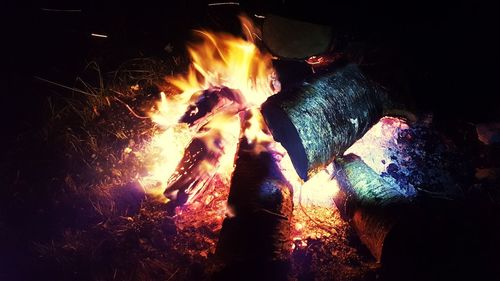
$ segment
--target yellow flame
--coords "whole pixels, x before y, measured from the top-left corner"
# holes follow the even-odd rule
[[[186,74],[168,78],[167,81],[178,89],[180,93],[161,92],[159,101],[151,113],[151,119],[159,127],[141,155],[148,174],[140,178],[140,182],[146,192],[157,196],[162,199],[166,199],[163,194],[170,181],[181,179],[187,186],[189,196],[187,205],[194,216],[178,216],[191,226],[195,220],[206,222],[211,221],[210,225],[220,229],[224,215],[231,216],[231,210],[223,210],[227,199],[230,178],[234,168],[235,157],[240,137],[244,136],[252,147],[254,152],[271,151],[276,155],[281,171],[294,188],[294,211],[292,220],[294,247],[305,247],[307,237],[316,239],[330,237],[342,223],[338,211],[334,206],[333,199],[339,190],[339,186],[333,176],[333,165],[329,166],[305,183],[298,176],[286,151],[279,143],[274,142],[269,133],[259,109],[260,105],[270,96],[281,89],[271,64],[271,55],[261,52],[253,42],[254,35],[258,33],[247,18],[241,18],[244,33],[247,39],[239,38],[228,34],[203,31],[195,31],[199,41],[189,46],[188,51],[192,62]],[[206,89],[219,89],[228,87],[237,97],[238,106],[229,110],[221,110],[200,124],[191,125],[178,122],[191,105],[198,100]],[[199,163],[187,162],[186,166],[181,165],[186,149],[194,138],[203,142],[203,157]],[[349,150],[356,152],[379,156],[377,149],[367,149],[367,143],[375,143],[371,139],[364,142],[360,141]],[[212,180],[214,177],[220,186],[211,185],[202,199],[196,198],[202,188],[198,183]],[[386,126],[376,125],[371,131],[376,133],[389,132]],[[401,127],[397,120],[385,119],[396,127]],[[211,204],[210,208],[199,208]]]
[[[175,171],[183,156],[184,150],[194,137],[201,137],[196,133],[199,128],[178,122],[190,104],[197,99],[204,90],[217,87],[226,87],[233,90],[239,96],[240,110],[251,110],[250,119],[246,120],[245,135],[249,141],[259,142],[271,138],[262,131],[264,123],[257,108],[271,95],[275,93],[276,84],[272,84],[272,80],[276,79],[272,66],[271,55],[260,51],[253,41],[253,37],[257,32],[247,18],[240,17],[246,39],[223,33],[214,33],[206,31],[194,31],[198,41],[187,48],[192,62],[186,74],[167,78],[168,82],[180,90],[179,94],[162,92],[160,100],[151,114],[151,118],[159,127],[158,133],[154,134],[145,152],[147,175],[140,180],[146,192],[158,195],[162,194],[168,184],[168,180]],[[218,128],[217,130],[208,130],[211,134],[203,139],[209,147],[215,133],[227,135],[221,139],[234,139],[234,119],[212,118],[205,129]],[[234,164],[234,151],[239,141],[235,140],[233,145],[225,142],[229,147],[219,162],[217,173],[229,178]],[[213,165],[206,164],[204,169],[214,169]]]
[[[253,153],[258,154],[264,151],[268,151],[272,147],[273,151],[275,151],[273,138],[268,130],[263,117],[258,108],[251,108],[247,113],[247,119],[244,125],[244,135],[248,142],[253,148]],[[282,153],[286,153],[284,149]]]

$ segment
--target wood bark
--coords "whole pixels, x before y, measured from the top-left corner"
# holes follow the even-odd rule
[[[272,151],[267,151],[256,154],[244,139],[240,145],[232,180],[228,202],[229,215],[224,221],[217,248],[217,255],[229,263],[247,263],[283,261],[287,260],[291,249],[290,232],[290,220],[292,215],[293,205],[292,187],[281,172],[276,159]]]
[[[406,223],[415,218],[411,213],[411,209],[415,207],[413,198],[400,191],[399,188],[390,184],[385,181],[356,155],[350,154],[341,158],[335,159],[335,176],[340,186],[340,190],[334,199],[334,201],[344,219],[350,222],[357,233],[361,241],[370,251],[377,261],[382,261],[385,249],[387,248],[386,241],[389,235],[401,235],[405,236],[408,234],[394,234],[394,229],[396,225],[401,225],[401,222]],[[402,227],[397,227],[398,232]]]
[[[294,166],[300,177],[306,180],[319,169],[332,162],[335,157],[343,154],[354,142],[360,138],[382,117],[385,100],[385,95],[378,86],[367,79],[356,65],[350,64],[338,68],[332,72],[315,77],[293,88],[283,91],[267,100],[262,107],[263,116],[276,141],[281,142],[290,155]]]

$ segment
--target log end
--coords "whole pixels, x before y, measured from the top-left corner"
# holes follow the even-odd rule
[[[264,117],[264,119],[276,142],[280,142],[287,151],[291,158],[292,163],[297,173],[304,181],[308,179],[308,169],[309,165],[306,152],[298,132],[291,120],[287,115],[278,105],[279,94],[269,98],[261,107],[261,111]]]

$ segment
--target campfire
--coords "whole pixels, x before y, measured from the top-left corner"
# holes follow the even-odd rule
[[[172,212],[178,217],[178,223],[202,224],[209,225],[214,232],[220,231],[224,217],[234,216],[236,206],[227,205],[231,190],[238,189],[235,177],[240,169],[253,173],[262,165],[281,173],[280,179],[288,188],[288,200],[292,200],[293,193],[297,202],[302,195],[298,190],[308,185],[325,185],[315,190],[319,208],[325,208],[319,219],[325,221],[332,219],[329,225],[334,225],[336,220],[331,201],[337,187],[325,171],[305,184],[297,175],[286,151],[279,143],[274,141],[260,111],[260,106],[270,96],[280,91],[280,84],[276,73],[272,66],[272,56],[260,50],[255,43],[258,33],[247,18],[241,17],[245,38],[239,38],[228,34],[203,31],[194,31],[200,41],[188,47],[192,62],[187,74],[167,79],[179,92],[161,92],[161,99],[152,110],[151,117],[159,128],[144,151],[140,152],[148,168],[148,174],[140,179],[141,185],[147,193],[154,195],[171,207]],[[291,241],[305,241],[309,233],[303,227],[309,223],[292,220],[291,214],[281,214],[277,211],[276,216],[283,216],[288,227],[296,226],[292,234],[288,232],[284,238],[287,242],[285,247],[289,252],[295,245]],[[334,228],[328,230],[316,230],[316,238],[333,233]],[[238,159],[250,157],[250,163],[237,164]],[[253,192],[285,192],[273,190],[273,183],[268,189]],[[266,160],[256,161],[266,155]],[[213,242],[209,251],[215,250]],[[271,209],[261,208],[271,213]],[[242,179],[240,184],[249,179]],[[257,180],[256,185],[262,184]]]
[[[367,159],[374,171],[363,162],[367,174],[374,179],[393,161],[386,155],[387,147],[393,145],[400,131],[409,128],[402,119],[387,117],[368,130],[378,119],[374,110],[368,118],[350,119],[350,124],[356,127],[339,143],[333,143],[335,152],[323,151],[322,160],[309,168],[297,163],[297,153],[281,127],[286,121],[276,117],[277,109],[269,105],[268,99],[281,91],[280,79],[272,66],[272,56],[258,47],[259,33],[247,18],[240,16],[244,37],[206,31],[194,31],[197,40],[188,47],[191,63],[187,73],[167,78],[167,82],[174,87],[160,93],[160,99],[151,110],[150,115],[157,128],[150,141],[138,154],[147,168],[147,173],[138,179],[144,191],[162,201],[175,219],[178,228],[207,228],[216,235],[195,252],[203,256],[215,253],[227,260],[245,260],[252,259],[287,260],[292,252],[306,250],[310,241],[346,238],[339,230],[350,219],[337,209],[333,200],[346,197],[346,188],[340,193],[336,176],[344,170],[341,164],[332,163],[334,153],[339,156],[366,132],[365,137],[352,146],[347,153],[354,153]],[[355,85],[362,93],[367,85],[356,69],[348,66],[347,75],[358,75],[359,84]],[[368,245],[375,257],[380,260],[383,237],[376,237],[378,245]],[[382,179],[378,186],[382,195],[387,190],[398,190],[383,184]],[[339,100],[339,107],[351,107],[344,102]],[[410,197],[413,191],[401,194],[403,198]],[[304,121],[300,126],[318,126]],[[380,159],[386,159],[387,163],[380,165]],[[344,179],[343,185],[349,185],[349,179]],[[341,117],[330,118],[339,122]],[[370,93],[376,99],[378,93]],[[342,206],[345,202],[336,202]],[[372,194],[373,199],[379,194]]]
[[[271,65],[271,56],[260,52],[253,42],[255,31],[248,20],[242,18],[242,23],[245,28],[247,39],[239,38],[226,34],[218,34],[202,31],[194,31],[200,41],[188,48],[192,61],[187,74],[171,78],[167,81],[178,89],[180,93],[161,93],[161,99],[151,114],[152,120],[162,128],[161,132],[154,136],[151,145],[160,151],[159,158],[151,162],[150,174],[143,179],[145,188],[150,192],[164,193],[166,187],[175,181],[171,176],[175,173],[177,177],[190,176],[198,178],[185,179],[187,185],[194,184],[188,190],[190,203],[196,197],[201,186],[214,177],[227,182],[232,172],[235,152],[241,134],[245,135],[250,142],[254,142],[257,150],[261,146],[262,138],[269,139],[262,131],[264,125],[256,109],[271,95],[280,89]],[[186,170],[189,161],[193,161],[190,172]],[[205,144],[205,148],[195,147]],[[196,154],[203,149],[202,155]],[[184,154],[190,152],[195,155]]]
[[[499,229],[499,127],[491,93],[499,87],[494,78],[497,52],[487,40],[493,33],[489,9],[419,2],[411,7],[380,3],[367,4],[273,1],[162,1],[130,5],[113,3],[43,3],[19,6],[19,12],[7,7],[12,35],[6,36],[9,49],[4,120],[0,199],[0,280],[274,280],[293,281],[324,280],[357,281],[394,280],[492,280],[498,275]]]

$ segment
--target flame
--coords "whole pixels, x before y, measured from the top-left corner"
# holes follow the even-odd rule
[[[163,200],[178,199],[178,195],[183,193],[188,196],[186,207],[176,209],[176,214],[191,214],[177,217],[176,224],[196,226],[202,224],[215,232],[221,229],[223,217],[230,215],[230,210],[225,209],[239,141],[244,137],[257,154],[263,151],[272,152],[283,174],[294,188],[294,206],[292,224],[293,249],[306,248],[310,239],[325,239],[331,237],[344,224],[332,200],[340,189],[334,177],[333,164],[304,183],[297,174],[285,149],[274,141],[259,110],[260,105],[270,96],[278,92],[281,87],[271,64],[272,56],[259,50],[252,39],[257,32],[247,18],[240,18],[245,36],[241,38],[228,34],[196,31],[197,42],[187,48],[192,61],[186,74],[167,78],[168,83],[177,88],[178,92],[160,92],[160,99],[149,115],[158,128],[140,155],[147,171],[139,180],[145,191]],[[397,119],[385,118],[371,130],[348,151],[361,155],[378,172],[385,169],[386,164],[380,164],[380,158],[386,155],[385,151],[397,130],[404,129],[406,125]],[[210,246],[213,251],[216,242],[211,241]]]
[[[252,148],[252,152],[257,154],[263,151],[272,151],[282,172],[294,188],[294,224],[296,228],[292,233],[299,239],[331,235],[329,231],[318,227],[318,223],[328,221],[332,230],[339,221],[332,200],[338,189],[336,181],[331,179],[331,168],[320,173],[305,183],[298,176],[286,151],[280,144],[274,141],[259,110],[260,105],[270,96],[279,91],[281,86],[271,65],[271,55],[261,52],[252,41],[253,35],[257,32],[246,18],[241,18],[247,39],[239,38],[227,34],[197,31],[198,43],[190,45],[188,49],[192,62],[186,74],[169,78],[168,82],[176,87],[181,93],[161,93],[161,98],[150,116],[160,129],[152,138],[149,148],[155,157],[150,158],[147,176],[141,180],[146,191],[164,198],[164,192],[169,199],[177,199],[180,191],[189,194],[186,206],[191,213],[201,215],[206,221],[209,212],[217,222],[213,224],[220,228],[224,212],[229,213],[220,206],[225,206],[239,140],[243,135]],[[213,96],[213,115],[203,113],[197,103],[209,100]],[[196,224],[189,216],[178,216],[182,220]],[[205,186],[211,181],[215,182],[221,187]],[[198,200],[203,188],[207,191],[204,197]],[[185,116],[188,123],[179,122]],[[212,206],[204,209],[199,206],[208,206],[208,202]],[[184,210],[180,209],[177,213],[181,214]]]
[[[190,144],[186,149],[182,160],[176,168],[175,171],[168,180],[168,186],[166,192],[168,198],[177,199],[179,193],[189,195],[186,203],[192,203],[200,193],[205,186],[216,176],[224,182],[229,182],[232,170],[234,159],[231,155],[235,155],[239,141],[240,133],[240,119],[238,115],[232,115],[225,112],[220,112],[206,125],[196,135]]]
[[[263,116],[257,108],[253,108],[248,111],[247,115],[247,119],[244,128],[244,135],[250,145],[253,146],[253,153],[258,154],[264,151],[268,151],[271,149],[274,151],[276,151],[273,138],[270,133],[264,120]],[[287,153],[282,150],[282,153]]]
[[[246,111],[243,125],[244,133],[248,140],[256,144],[268,143],[273,139],[265,129],[264,122],[258,108],[268,97],[280,89],[272,66],[271,55],[260,51],[252,40],[257,32],[246,17],[240,17],[244,33],[246,38],[240,38],[229,34],[204,31],[194,31],[198,42],[188,45],[188,52],[192,61],[186,74],[167,78],[167,82],[178,89],[181,93],[161,93],[159,101],[151,113],[152,121],[158,125],[158,130],[153,136],[144,152],[147,172],[140,182],[146,192],[155,195],[162,195],[168,185],[183,175],[188,176],[182,161],[186,158],[185,152],[195,139],[203,141],[206,145],[205,150],[213,152],[217,151],[214,159],[199,159],[195,172],[205,176],[228,180],[234,167],[234,157],[240,132],[236,127],[233,116]],[[221,114],[206,114],[191,123],[179,122],[189,111],[188,118],[196,119],[200,113],[197,103],[205,98],[210,99],[209,95],[218,95],[217,106],[211,111],[225,112]],[[256,150],[263,149],[262,146],[256,145]],[[223,144],[224,148],[216,147]]]

